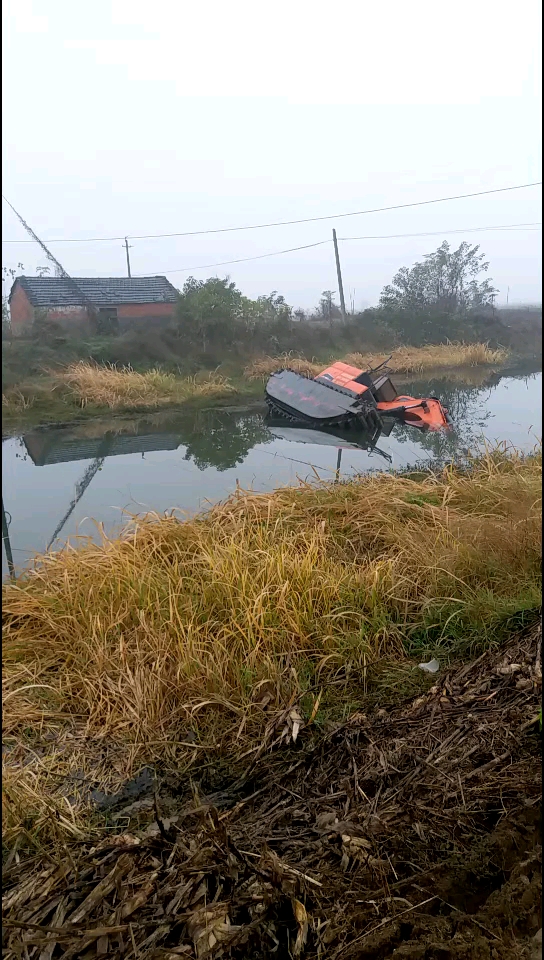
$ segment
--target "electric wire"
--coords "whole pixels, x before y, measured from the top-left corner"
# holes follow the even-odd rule
[[[46,243],[75,243],[116,241],[128,239],[140,240],[202,235],[269,228],[330,220],[409,208],[450,201],[500,193],[540,186],[542,182],[532,182],[459,195],[442,197],[432,199],[344,213],[314,217],[241,226],[236,227],[214,228],[202,230],[146,235],[128,235],[112,237],[78,238],[47,239]],[[24,240],[2,240],[3,243],[28,243],[34,241]],[[6,197],[2,195],[3,200],[11,206]]]

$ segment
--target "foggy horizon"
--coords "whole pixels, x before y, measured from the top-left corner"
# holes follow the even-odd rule
[[[44,10],[35,0],[7,1],[3,11],[3,193],[45,243],[53,240],[210,230],[330,215],[532,183],[541,179],[539,7],[531,0],[520,0],[515,21],[499,16],[492,3],[459,4],[455,22],[426,0],[414,12],[395,2],[371,12],[340,2],[333,21],[325,6],[279,2],[273,16],[240,0],[228,11],[212,0],[197,7],[155,4],[152,20],[143,2],[97,0],[90,16],[63,0]],[[332,243],[266,258],[276,251],[330,240],[333,226],[339,237],[346,307],[376,305],[381,291],[401,266],[410,266],[446,240],[454,250],[463,240],[478,246],[490,264],[488,276],[499,291],[496,305],[541,303],[541,227],[479,230],[540,222],[540,186],[425,206],[244,232],[129,241],[132,275],[164,275],[180,290],[188,277],[228,276],[251,299],[277,290],[292,306],[313,309],[324,289],[338,290]],[[52,252],[72,276],[127,276],[123,241],[96,243],[52,243]],[[48,261],[35,243],[3,243],[3,265],[32,274]],[[13,212],[2,203],[3,239],[29,240]],[[262,256],[259,260],[210,268],[215,262]],[[445,48],[435,40],[445,28],[450,38]]]

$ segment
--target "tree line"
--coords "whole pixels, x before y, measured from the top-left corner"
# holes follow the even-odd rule
[[[446,339],[494,339],[503,333],[493,305],[497,291],[488,275],[489,265],[479,247],[463,242],[454,250],[446,240],[437,249],[409,267],[401,267],[381,293],[377,306],[349,314],[344,321],[333,290],[324,290],[315,310],[294,309],[277,290],[256,299],[246,298],[229,277],[200,280],[190,276],[180,291],[175,320],[170,330],[161,332],[165,357],[171,353],[218,360],[226,353],[242,355],[257,351],[272,353],[293,350],[314,354],[337,347],[372,346],[385,349],[400,344],[417,345],[442,342]],[[3,332],[9,328],[7,289],[3,289]],[[3,268],[3,281],[13,280],[16,271]],[[38,268],[41,276],[48,268]]]
[[[490,266],[478,247],[464,242],[454,251],[446,241],[411,267],[402,267],[383,289],[376,307],[352,313],[343,321],[334,291],[324,290],[318,305],[313,311],[294,310],[277,291],[253,300],[247,299],[229,278],[211,278],[201,282],[190,276],[181,291],[178,311],[179,333],[192,348],[205,351],[212,345],[232,348],[239,344],[259,346],[268,341],[279,346],[306,338],[304,328],[309,325],[329,326],[329,339],[362,337],[368,342],[399,342],[417,345],[473,336],[492,319],[494,298],[498,292],[486,274]],[[315,326],[312,334],[318,339],[327,339],[327,331],[318,332]]]

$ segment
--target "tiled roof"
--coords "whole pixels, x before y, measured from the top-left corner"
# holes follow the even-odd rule
[[[77,285],[86,300],[98,307],[109,307],[128,304],[174,303],[177,299],[179,293],[163,275],[154,277],[118,278],[73,278],[73,282]],[[21,276],[16,279],[10,294],[10,300],[15,286],[18,282],[24,289],[31,304],[36,307],[47,307],[83,305],[85,300],[76,298],[73,284],[64,278],[34,277]]]
[[[110,445],[105,447],[104,437],[84,439],[63,440],[59,444],[54,442],[43,449],[38,436],[38,445],[35,444],[36,434],[28,434],[24,439],[26,448],[33,462],[37,466],[84,460],[92,460],[102,456],[113,456],[160,451],[175,450],[179,447],[181,441],[179,436],[172,434],[155,434],[140,436],[121,436],[112,437]]]

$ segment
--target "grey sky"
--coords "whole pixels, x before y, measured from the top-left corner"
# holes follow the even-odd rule
[[[313,0],[165,2],[161,0],[96,0],[91,5],[65,0],[3,0],[3,192],[43,239],[177,232],[326,215],[541,180],[540,73],[540,6],[537,0],[518,0],[514,6],[489,0],[459,0],[455,5],[417,0],[385,0],[380,4],[338,0],[333,4]],[[442,231],[439,236],[342,242],[341,250],[346,300],[354,290],[356,305],[373,302],[399,266],[408,265],[446,239],[456,245],[464,239],[481,245],[503,302],[509,285],[511,301],[541,301],[540,230],[448,235],[451,230],[540,221],[541,188],[334,221],[201,237],[132,241],[132,273],[166,274],[180,288],[193,266],[196,277],[229,274],[249,297],[277,289],[293,305],[313,306],[324,288],[337,289],[331,245],[213,270],[197,270],[199,265],[270,252],[329,238],[334,225],[340,238]],[[126,275],[125,255],[120,242],[51,245],[54,253],[73,275]],[[29,273],[46,260],[34,244],[4,244],[3,265],[23,262]],[[27,239],[13,213],[2,204],[3,238]]]

